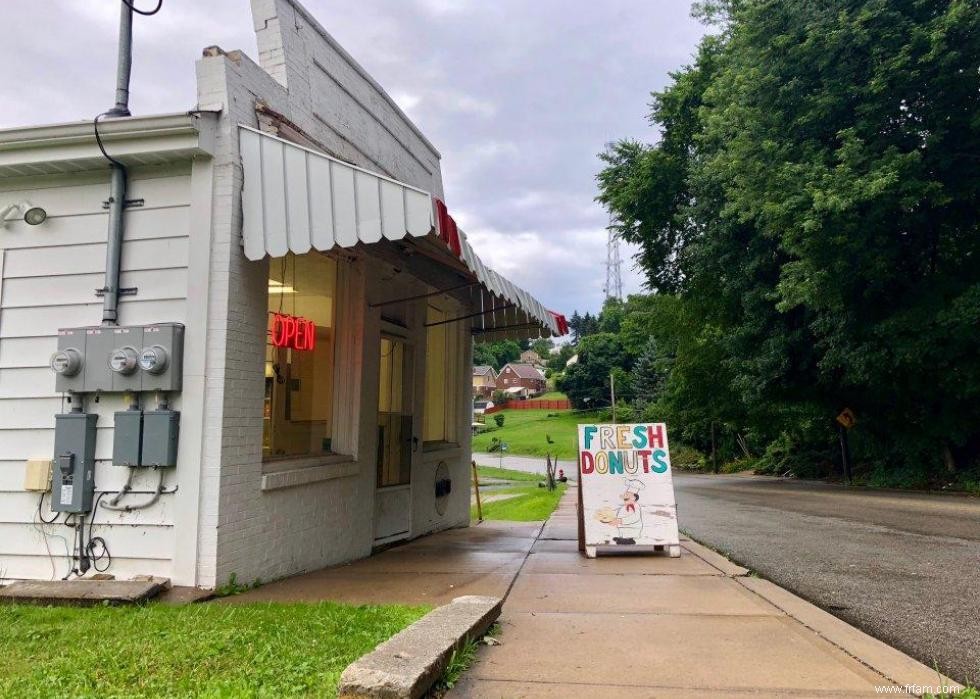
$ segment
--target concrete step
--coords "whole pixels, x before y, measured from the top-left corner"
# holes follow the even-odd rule
[[[167,587],[169,580],[164,577],[146,581],[129,581],[84,579],[65,581],[20,581],[12,583],[0,589],[0,603],[41,604],[88,606],[105,603],[117,605],[139,603],[155,597]]]

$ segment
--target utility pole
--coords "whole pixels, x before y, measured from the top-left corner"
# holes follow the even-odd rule
[[[610,373],[610,388],[611,394],[612,414],[612,418],[613,424],[616,424],[616,411],[615,388],[615,377],[614,373]]]
[[[713,419],[711,422],[711,444],[712,456],[713,472],[717,474],[719,471],[718,467],[717,454],[717,449],[715,435],[715,422]]]
[[[847,430],[843,425],[838,424],[838,429],[842,458],[842,468],[844,481],[846,485],[850,485],[852,481],[851,466],[851,462],[849,446]]]

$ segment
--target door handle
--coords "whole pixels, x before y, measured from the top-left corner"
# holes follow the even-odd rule
[[[413,451],[417,452],[419,447],[419,438],[417,437],[413,437],[412,440],[413,447]]]

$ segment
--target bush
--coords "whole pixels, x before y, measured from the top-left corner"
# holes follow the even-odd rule
[[[741,457],[731,460],[719,465],[720,472],[728,474],[734,473],[738,473],[750,470],[755,470],[758,466],[758,459]]]
[[[493,416],[494,421],[498,427],[503,428],[505,421],[505,415],[502,413],[498,413]]]
[[[787,433],[783,433],[767,446],[765,453],[758,459],[755,471],[761,474],[782,475],[787,474],[802,478],[822,478],[830,475],[834,467],[831,454],[821,445],[795,439]]]
[[[696,450],[687,445],[670,445],[670,454],[671,464],[673,468],[692,471],[703,471],[707,470],[707,464],[705,456]]]

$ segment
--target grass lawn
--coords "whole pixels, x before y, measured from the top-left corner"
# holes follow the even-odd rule
[[[543,487],[538,487],[537,482],[531,483],[525,480],[515,482],[513,487],[481,491],[481,495],[487,497],[497,494],[513,494],[517,497],[491,502],[484,502],[482,508],[484,520],[531,521],[539,521],[547,519],[555,511],[559,500],[566,488],[565,484],[561,484],[552,492]],[[474,504],[471,508],[471,520],[477,520],[476,508]]]
[[[352,606],[325,602],[317,604],[258,604],[238,605],[196,604],[179,607],[150,604],[142,606],[80,608],[0,605],[0,696],[5,697],[208,697],[272,697],[289,696],[334,697],[341,672],[354,660],[425,614],[424,607],[384,606]]]
[[[593,414],[569,411],[527,410],[505,410],[487,417],[488,430],[473,436],[472,447],[475,452],[488,452],[493,437],[495,437],[509,444],[508,454],[515,455],[543,456],[549,452],[560,459],[573,460],[577,459],[577,425],[594,419]],[[497,428],[492,420],[496,414],[505,415],[503,428]],[[549,444],[547,440],[549,435],[553,442]],[[548,417],[549,413],[556,417]]]
[[[493,479],[516,481],[529,481],[538,482],[544,480],[544,475],[529,473],[510,469],[478,465],[477,469],[478,477],[481,481],[488,478]]]
[[[543,394],[534,398],[537,400],[566,400],[567,398],[566,394],[558,391],[551,391]]]

